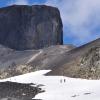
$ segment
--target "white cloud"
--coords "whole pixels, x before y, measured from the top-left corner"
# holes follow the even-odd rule
[[[7,4],[10,5],[14,5],[12,4],[21,5],[28,5],[28,3],[29,5],[28,0],[13,0]]]
[[[95,30],[100,26],[100,0],[47,0],[46,4],[58,7],[60,9],[61,15],[63,21],[64,27],[64,35],[68,37],[75,37],[76,41],[74,41],[77,45],[77,41],[79,44],[84,43],[97,38],[100,37],[100,29],[99,31]],[[68,32],[66,31],[67,29],[70,30],[70,34],[65,32]]]

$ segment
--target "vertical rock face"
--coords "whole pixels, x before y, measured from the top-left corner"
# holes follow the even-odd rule
[[[63,40],[62,23],[60,16],[60,13],[58,9],[57,8],[43,5],[35,5],[31,6],[21,5],[15,5],[11,6],[3,8],[0,9],[0,43],[13,49],[19,50],[34,49],[38,49],[52,45],[61,44],[63,44]]]

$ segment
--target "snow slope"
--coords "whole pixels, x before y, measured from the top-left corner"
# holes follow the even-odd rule
[[[22,83],[30,83],[41,84],[45,85],[40,88],[43,88],[46,92],[41,93],[37,95],[34,99],[51,100],[100,100],[100,88],[99,90],[100,84],[100,80],[92,80],[78,79],[70,78],[62,76],[45,76],[44,74],[48,73],[51,70],[42,70],[38,71],[22,75],[9,78],[8,79],[0,80],[0,82],[7,81],[17,82]]]

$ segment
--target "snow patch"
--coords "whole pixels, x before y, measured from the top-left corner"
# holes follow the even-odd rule
[[[100,84],[100,80],[94,80],[78,79],[72,78],[61,76],[47,76],[43,75],[45,74],[51,71],[52,70],[42,70],[38,71],[22,75],[17,76],[2,80],[0,80],[0,82],[7,81],[9,81],[21,83],[28,83],[43,84],[42,89],[46,91],[45,92],[38,94],[34,99],[51,100],[100,100],[100,90],[99,88]]]

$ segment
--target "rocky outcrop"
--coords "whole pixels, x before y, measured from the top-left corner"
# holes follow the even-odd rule
[[[48,73],[50,75],[64,75],[68,77],[80,78],[89,79],[100,79],[100,38],[96,40],[84,45],[79,47],[67,52],[68,53],[65,53],[60,61],[59,65],[56,67],[58,68],[54,67],[52,72]],[[58,57],[61,58],[61,57],[62,56]]]
[[[92,48],[81,58],[80,67],[79,73],[81,77],[82,76],[86,78],[99,79],[100,79],[100,46],[98,46],[96,47]]]
[[[37,100],[35,99],[31,99],[34,97],[38,94],[42,92],[44,92],[44,90],[43,90],[37,86],[39,86],[40,85],[34,86],[31,85],[36,85],[31,83],[32,84],[25,84],[13,82],[0,82],[0,100]]]
[[[7,7],[3,8],[0,8],[0,44],[2,44],[9,47],[13,49],[19,50],[34,49],[39,49],[41,48],[51,46],[49,45],[63,44],[63,40],[62,23],[60,16],[60,13],[58,9],[57,8],[43,5],[35,5],[31,6],[23,5],[14,5],[12,6]]]

